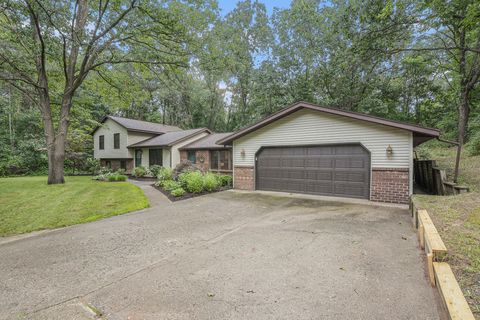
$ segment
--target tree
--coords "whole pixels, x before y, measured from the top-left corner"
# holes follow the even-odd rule
[[[180,54],[181,37],[177,37],[181,30],[176,22],[170,20],[160,6],[153,6],[148,3],[140,7],[137,0],[97,1],[91,3],[87,0],[67,1],[52,1],[27,0],[23,1],[8,1],[2,5],[1,17],[0,42],[4,43],[0,49],[0,78],[8,82],[27,96],[39,108],[43,123],[48,155],[48,184],[64,183],[65,146],[70,120],[72,104],[75,94],[89,74],[104,67],[127,63],[178,64],[178,60],[174,56]],[[141,57],[132,52],[132,47],[149,48],[149,54]]]

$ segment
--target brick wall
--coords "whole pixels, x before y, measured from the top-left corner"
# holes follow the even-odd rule
[[[396,203],[408,203],[409,199],[409,170],[406,168],[372,168],[372,181],[371,200],[374,201]]]
[[[180,161],[184,161],[187,160],[188,154],[186,150],[182,150],[181,152],[180,150]]]
[[[234,169],[234,188],[236,189],[249,190],[253,190],[255,189],[254,182],[254,167],[252,166],[235,166]]]
[[[110,163],[110,168],[114,171],[115,171],[121,168],[121,161],[124,160],[126,161],[126,172],[129,173],[132,171],[134,161],[131,159],[106,159],[101,159],[100,162],[101,167],[107,167],[107,161],[111,162]]]
[[[195,166],[199,168],[199,169],[203,171],[207,171],[210,170],[210,154],[209,150],[197,150],[195,151],[196,157],[196,161]],[[184,161],[188,159],[188,151],[184,150],[183,150],[181,151],[180,152],[180,161]],[[203,158],[203,163],[202,161]]]

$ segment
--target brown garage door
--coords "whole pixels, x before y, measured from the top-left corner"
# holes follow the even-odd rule
[[[369,198],[370,163],[370,153],[358,143],[351,145],[335,145],[288,147],[263,147],[257,155],[256,170],[256,188],[260,190],[283,191],[288,192],[350,197],[363,198]]]

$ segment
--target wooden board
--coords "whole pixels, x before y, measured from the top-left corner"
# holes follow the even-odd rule
[[[472,312],[448,263],[442,262],[434,262],[433,265],[434,268],[437,287],[443,299],[449,314],[451,320],[475,320]]]
[[[437,230],[428,214],[426,210],[421,209],[417,211],[419,223],[419,229],[422,225],[426,244],[425,247],[429,249],[427,253],[432,252],[434,261],[437,261],[445,256],[447,252],[447,249]]]

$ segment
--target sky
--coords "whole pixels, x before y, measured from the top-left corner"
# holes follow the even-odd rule
[[[274,7],[283,8],[288,8],[290,5],[291,0],[260,0],[260,2],[264,3],[268,12],[269,16],[273,13],[273,9]],[[235,0],[218,0],[219,6],[221,8],[223,16],[227,14],[235,8],[236,4],[239,1]]]

